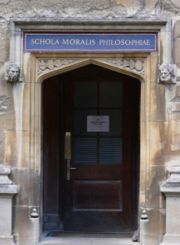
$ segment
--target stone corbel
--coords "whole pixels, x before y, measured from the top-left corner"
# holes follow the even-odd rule
[[[10,83],[16,83],[21,82],[23,81],[22,74],[22,70],[19,65],[18,65],[14,63],[10,63],[6,66],[5,75],[5,80]]]
[[[177,79],[177,72],[176,65],[174,64],[166,64],[164,63],[159,66],[159,83],[168,84],[175,84]]]

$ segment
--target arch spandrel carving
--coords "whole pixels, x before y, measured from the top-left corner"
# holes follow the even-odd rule
[[[37,75],[38,77],[49,72],[51,72],[58,69],[63,68],[70,65],[84,61],[86,59],[78,58],[80,59],[76,58],[39,58],[38,60],[38,64]]]
[[[144,77],[145,68],[144,63],[145,63],[145,59],[143,58],[98,58],[100,59],[95,59],[101,62],[104,62],[113,66],[119,67],[121,69],[129,71],[132,73],[137,74],[142,77]]]
[[[117,69],[117,71],[122,71],[122,73],[131,74],[140,78],[144,78],[145,70],[145,58],[92,58],[88,59],[82,58],[38,58],[37,61],[37,72],[36,76],[38,81],[42,77],[48,77],[50,74],[55,75],[57,74],[61,71],[69,70],[80,67],[90,64],[93,64],[101,66],[107,68],[111,69],[112,68]]]

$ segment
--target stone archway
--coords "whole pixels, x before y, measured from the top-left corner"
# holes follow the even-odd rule
[[[25,54],[25,61],[24,59],[26,73],[25,82],[25,89],[30,97],[30,109],[29,113],[30,123],[30,154],[29,158],[30,168],[39,173],[39,177],[41,177],[42,173],[41,134],[42,130],[41,115],[41,88],[43,80],[56,75],[64,73],[89,64],[93,64],[120,73],[125,74],[131,77],[135,77],[141,81],[140,126],[140,178],[139,201],[139,207],[146,207],[146,187],[150,177],[147,173],[149,172],[151,159],[149,154],[150,148],[149,136],[150,134],[151,128],[149,120],[149,115],[154,113],[152,109],[153,102],[155,106],[155,100],[152,99],[154,95],[151,86],[151,81],[155,81],[152,84],[156,83],[156,72],[157,58],[156,54],[138,55],[131,54],[117,55],[116,56],[103,54],[99,55],[91,54],[88,59],[81,54],[76,57],[70,54],[67,56],[57,54],[50,55],[52,54]],[[40,199],[35,198],[38,196],[42,198],[41,184],[38,189],[31,185],[34,193],[32,200],[32,206],[38,206],[41,210]],[[154,130],[158,130],[158,128]]]
[[[15,152],[13,156],[17,159],[17,168],[18,176],[14,178],[20,183],[22,191],[19,195],[20,201],[17,205],[18,211],[15,222],[19,222],[23,217],[25,221],[24,227],[28,230],[28,234],[36,234],[36,242],[41,234],[42,192],[42,163],[41,134],[42,130],[41,113],[41,88],[43,80],[56,75],[79,67],[88,64],[97,64],[108,69],[134,77],[138,78],[141,82],[140,129],[140,178],[139,201],[139,210],[146,210],[150,221],[140,228],[140,234],[145,237],[142,240],[151,244],[156,241],[160,241],[164,232],[164,201],[159,190],[159,182],[165,177],[165,171],[164,162],[171,146],[176,151],[178,147],[175,141],[171,145],[168,126],[168,104],[173,96],[174,89],[170,91],[169,86],[165,87],[158,82],[158,65],[161,63],[168,64],[172,62],[172,56],[171,41],[169,37],[172,33],[171,24],[166,20],[159,20],[151,21],[139,20],[111,21],[89,21],[85,27],[84,22],[57,20],[48,19],[36,22],[29,19],[12,21],[12,32],[10,48],[10,61],[20,66],[24,73],[24,83],[13,84],[13,91],[20,92],[15,95],[17,96],[21,95],[20,106],[15,115],[22,130],[15,129],[12,136],[6,135],[6,141],[7,145],[5,155],[5,159],[8,163],[12,162],[11,155],[11,150]],[[153,32],[158,34],[157,52],[147,53],[142,52],[128,53],[65,53],[48,52],[26,53],[23,49],[23,35],[27,32],[52,32],[54,29],[58,32],[100,32],[119,33],[125,31],[137,33],[142,32],[151,33]],[[19,236],[23,241],[27,239],[24,235],[25,233],[18,227]],[[13,142],[20,138],[21,146],[14,150],[15,146]],[[36,222],[30,222],[29,215],[32,211],[33,216],[35,212]],[[24,176],[24,170],[27,176],[26,181],[18,179]],[[23,195],[29,189],[28,197]],[[40,223],[40,232],[37,232],[37,227]]]
[[[141,80],[144,79],[145,71],[145,63],[146,59],[144,58],[132,58],[130,57],[124,58],[118,57],[120,58],[84,58],[40,58],[38,59],[37,70],[37,78],[41,80],[46,78],[52,76],[59,74],[79,68],[89,64],[93,64],[102,67],[106,68],[110,70],[113,70],[120,73],[129,75],[133,77],[140,78]]]

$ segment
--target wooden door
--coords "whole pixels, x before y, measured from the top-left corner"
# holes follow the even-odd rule
[[[63,110],[62,115],[63,125],[61,135],[70,137],[70,145],[71,157],[63,155],[64,168],[63,223],[63,228],[65,231],[92,232],[130,232],[134,229],[137,197],[134,193],[134,190],[137,194],[137,173],[138,135],[139,85],[138,81],[123,75],[94,66],[88,66],[77,71],[70,72],[61,76],[63,100]]]

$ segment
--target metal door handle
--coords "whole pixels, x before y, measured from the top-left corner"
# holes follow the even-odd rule
[[[71,160],[71,132],[65,132],[65,142],[64,155],[66,160]]]
[[[79,169],[75,167],[71,167],[70,164],[70,160],[67,160],[67,180],[70,181],[71,177],[71,176],[70,172],[73,171],[75,171]]]
[[[79,169],[75,167],[74,167],[70,167],[69,170],[71,171],[75,171]]]

